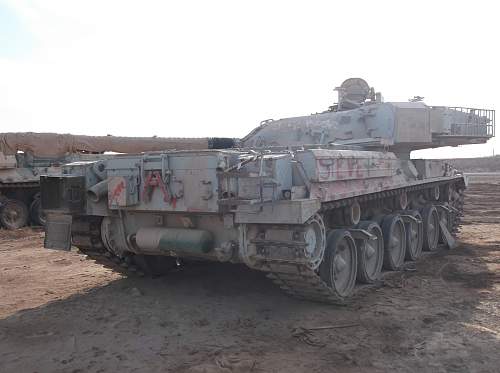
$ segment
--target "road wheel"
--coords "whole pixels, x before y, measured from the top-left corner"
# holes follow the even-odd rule
[[[391,270],[399,270],[404,262],[406,250],[406,233],[404,223],[402,219],[399,215],[387,215],[382,222],[382,230],[384,241],[384,268]]]
[[[7,229],[11,230],[20,228],[24,226],[28,223],[29,214],[28,209],[25,204],[21,201],[13,199],[9,199],[3,203],[0,212],[0,221],[1,225]]]
[[[30,206],[30,217],[33,224],[39,226],[45,226],[46,221],[46,217],[44,211],[42,210],[40,197],[36,197],[33,201]]]
[[[338,296],[342,298],[350,296],[355,286],[357,269],[357,253],[355,241],[347,230],[340,229],[331,231],[327,235],[325,252],[323,260],[319,268],[320,277],[332,290]]]
[[[356,240],[358,262],[357,275],[357,281],[364,283],[374,283],[380,276],[383,263],[384,253],[384,244],[382,231],[378,223],[374,221],[361,221],[356,228],[365,230],[377,237],[375,240]]]
[[[432,205],[426,207],[421,211],[423,223],[423,249],[427,251],[436,251],[440,234],[439,221],[439,216],[436,208]]]
[[[415,218],[418,221],[409,221],[405,223],[406,235],[406,254],[405,259],[414,261],[417,260],[420,256],[422,252],[424,232],[423,234],[423,226],[422,217],[420,213],[416,210],[412,210],[407,212],[407,214]]]

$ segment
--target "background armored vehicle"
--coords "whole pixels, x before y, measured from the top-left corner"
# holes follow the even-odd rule
[[[410,159],[410,152],[416,149],[485,142],[494,135],[494,111],[466,108],[432,107],[420,102],[384,103],[381,96],[360,79],[347,79],[339,89],[339,102],[323,113],[302,117],[267,121],[243,138],[239,149],[173,151],[134,155],[121,155],[109,160],[71,163],[65,166],[63,177],[42,177],[42,203],[48,214],[45,247],[68,250],[73,244],[94,258],[137,270],[156,272],[165,270],[175,265],[177,259],[194,259],[241,263],[263,272],[286,292],[300,298],[333,303],[342,302],[354,292],[356,282],[371,284],[379,279],[382,269],[399,270],[408,261],[417,260],[423,250],[434,251],[440,243],[452,247],[461,214],[465,184],[462,176],[448,164],[436,161]]]
[[[0,135],[0,226],[12,229],[18,228],[27,224],[29,220],[36,225],[44,225],[44,218],[40,206],[39,179],[41,174],[59,174],[61,164],[77,161],[87,161],[108,158],[104,153],[109,152],[125,153],[147,151],[175,149],[205,149],[224,145],[224,140],[231,143],[231,139],[183,138],[134,138],[105,136],[101,137],[81,136],[44,133],[6,133]]]

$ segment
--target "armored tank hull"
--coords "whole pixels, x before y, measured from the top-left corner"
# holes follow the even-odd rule
[[[412,130],[421,137],[414,145],[421,149],[426,138],[430,147],[448,142],[485,141],[493,135],[492,112],[469,111],[467,115],[457,109],[428,107],[421,103],[396,104],[390,105],[364,97],[347,91],[333,110],[317,115],[265,123],[241,141],[244,149],[172,151],[137,155],[121,155],[96,162],[79,162],[65,165],[62,177],[41,177],[42,204],[48,215],[45,244],[47,248],[68,250],[73,245],[94,258],[118,268],[154,273],[160,273],[174,267],[179,260],[199,260],[241,263],[264,273],[287,293],[299,298],[329,303],[342,303],[356,292],[356,283],[373,284],[379,280],[383,270],[399,270],[409,261],[418,260],[423,250],[434,251],[440,246],[454,247],[462,210],[465,185],[462,175],[448,164],[435,161],[410,159]],[[317,139],[315,145],[296,144],[306,139]],[[467,126],[482,126],[476,134]],[[377,136],[370,138],[378,122]]]

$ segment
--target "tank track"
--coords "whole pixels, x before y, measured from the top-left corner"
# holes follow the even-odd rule
[[[324,303],[337,304],[341,305],[345,304],[345,300],[334,293],[320,277],[318,273],[305,265],[282,265],[273,263],[265,266],[268,271],[267,276],[286,293],[296,298]]]
[[[259,270],[267,272],[267,276],[286,293],[296,298],[306,300],[331,304],[342,305],[346,305],[346,299],[338,296],[321,278],[318,272],[305,264],[294,264],[277,261],[269,260]],[[426,189],[433,186],[447,183],[449,182],[428,184],[419,188],[405,188],[397,190],[382,192],[357,198],[357,202],[365,202],[376,199],[396,196],[404,192]],[[464,197],[462,192],[459,199],[453,202],[451,230],[452,235],[455,236],[459,229],[461,217],[463,216]],[[368,290],[378,286],[383,282],[383,277],[392,272],[386,272],[382,274],[380,283],[370,284],[356,285],[353,295],[349,299],[358,297]],[[347,206],[351,200],[345,200],[332,202],[325,204],[322,209],[325,212],[331,209]],[[298,249],[298,247],[290,246],[290,249]]]

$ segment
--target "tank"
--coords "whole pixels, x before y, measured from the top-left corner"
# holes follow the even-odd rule
[[[29,223],[36,225],[43,225],[46,221],[41,207],[39,179],[41,174],[49,174],[56,175],[60,174],[62,164],[78,161],[93,161],[113,157],[104,152],[114,152],[123,153],[175,149],[202,149],[231,146],[233,140],[229,139],[189,138],[145,138],[102,136],[78,136],[67,134],[39,133],[2,133],[0,137],[0,226],[10,229],[19,228]]]
[[[453,248],[461,217],[465,184],[463,176],[449,164],[433,160],[409,159],[412,150],[464,144],[484,143],[494,135],[494,111],[483,109],[427,106],[418,98],[409,102],[383,102],[382,96],[361,79],[347,79],[338,89],[339,100],[326,111],[313,115],[264,122],[239,142],[238,148],[153,152],[137,155],[122,154],[107,160],[71,163],[64,166],[62,177],[44,176],[41,181],[42,204],[47,214],[45,248],[69,250],[72,245],[103,263],[132,271],[160,274],[185,261],[195,260],[240,263],[263,273],[287,293],[298,298],[329,303],[342,303],[361,288],[356,284],[376,284],[384,271],[396,271],[420,257],[423,251],[434,251],[443,246]]]

